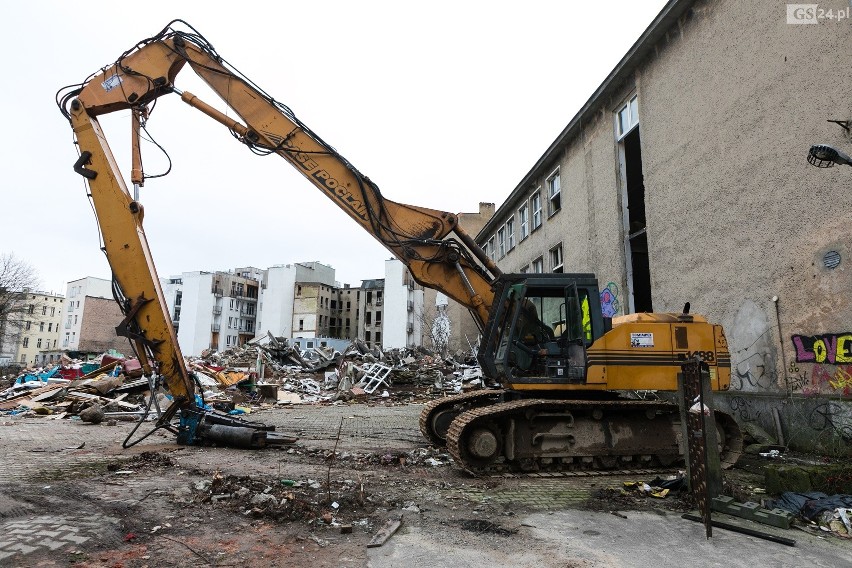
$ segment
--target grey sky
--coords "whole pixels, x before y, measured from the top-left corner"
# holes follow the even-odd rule
[[[71,170],[76,157],[71,129],[53,102],[58,88],[80,82],[141,40],[159,32],[171,19],[184,19],[206,37],[229,63],[294,112],[299,118],[376,183],[388,199],[457,213],[477,211],[480,201],[501,203],[666,3],[661,0],[580,2],[528,0],[524,2],[436,0],[426,3],[379,1],[248,2],[244,3],[149,1],[132,11],[113,2],[94,0],[83,4],[63,1],[15,3],[5,8],[1,36],[5,78],[1,99],[6,113],[0,151],[4,174],[0,228],[0,253],[13,253],[39,271],[42,289],[64,292],[65,282],[86,276],[109,278],[109,265],[99,249],[98,230],[81,178]],[[357,285],[361,279],[383,277],[383,261],[391,255],[279,157],[257,157],[235,142],[225,129],[182,103],[176,95],[160,99],[147,127],[172,160],[172,174],[147,182],[140,197],[145,207],[145,229],[160,277],[195,270],[224,270],[245,264],[258,267],[315,260],[335,267],[339,281]],[[125,177],[129,179],[129,112],[101,119]],[[142,155],[147,175],[163,172],[166,162],[158,148],[145,143]],[[186,69],[178,77],[177,85],[224,109]]]

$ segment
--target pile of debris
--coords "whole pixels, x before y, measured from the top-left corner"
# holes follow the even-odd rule
[[[342,352],[325,346],[302,349],[286,339],[267,334],[242,346],[221,352],[207,351],[199,357],[186,357],[186,365],[196,383],[198,405],[237,415],[249,413],[254,407],[309,403],[337,404],[375,399],[387,404],[412,402],[484,387],[482,372],[472,356],[461,352],[452,357],[442,357],[424,348],[396,349],[384,351],[358,340],[351,342]],[[0,415],[51,415],[97,422],[107,419],[139,420],[143,416],[153,419],[146,411],[152,391],[157,393],[157,409],[164,408],[169,405],[168,395],[159,388],[151,377],[144,376],[139,360],[105,353],[94,362],[73,361],[66,358],[54,367],[30,370],[13,378],[11,386],[0,392]]]
[[[214,381],[227,389],[235,385],[243,388],[243,399],[237,402],[277,404],[345,402],[367,396],[390,398],[401,391],[408,398],[419,396],[425,398],[484,387],[482,371],[473,358],[464,353],[442,358],[424,348],[398,349],[383,351],[375,347],[368,347],[363,341],[354,340],[343,352],[324,346],[301,349],[287,340],[268,334],[240,347],[220,352],[204,352],[201,357],[188,359],[188,365],[204,385],[212,385]],[[204,391],[204,398],[219,402],[232,393]]]
[[[0,392],[0,413],[7,415],[52,415],[57,418],[74,417],[87,422],[98,423],[106,419],[137,419],[142,413],[145,396],[151,388],[150,381],[142,376],[142,368],[137,359],[127,359],[104,354],[97,362],[83,363],[66,359],[56,366],[31,370],[13,379],[11,386]]]

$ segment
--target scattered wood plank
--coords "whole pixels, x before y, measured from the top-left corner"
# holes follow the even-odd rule
[[[400,527],[402,522],[402,515],[397,516],[397,517],[389,519],[386,523],[373,537],[367,546],[369,548],[382,546]]]

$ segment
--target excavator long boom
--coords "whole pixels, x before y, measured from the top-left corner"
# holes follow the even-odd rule
[[[87,81],[71,105],[70,117],[79,138],[81,131],[96,123],[96,116],[126,109],[140,109],[160,96],[178,92],[183,101],[225,125],[242,142],[260,153],[276,153],[285,159],[405,264],[419,283],[438,290],[473,310],[482,325],[486,321],[492,298],[491,283],[500,271],[464,231],[459,228],[457,216],[446,212],[394,202],[383,197],[376,185],[296,118],[290,109],[279,103],[229,66],[200,35],[174,30],[171,25],[155,37],[140,44],[100,74]],[[176,76],[186,64],[243,120],[241,124],[188,92],[180,92],[175,85]]]
[[[73,169],[86,178],[103,238],[103,248],[112,269],[115,295],[127,317],[117,331],[133,341],[147,375],[151,373],[152,359],[175,400],[173,407],[193,406],[195,389],[183,359],[143,229],[144,208],[128,190],[97,118],[102,115],[130,109],[133,134],[131,180],[136,187],[145,184],[138,147],[140,124],[159,97],[176,94],[189,105],[226,126],[234,137],[260,155],[275,153],[286,160],[406,265],[415,280],[423,285],[439,290],[468,308],[483,329],[488,318],[494,295],[491,285],[502,273],[459,226],[456,214],[394,202],[383,197],[377,186],[305,125],[292,112],[230,66],[201,35],[184,22],[176,19],[159,33],[122,54],[115,63],[78,85],[59,92],[57,103],[73,127],[80,153]],[[227,114],[174,85],[179,73],[187,64],[233,111]],[[176,22],[184,24],[191,32],[174,29]]]

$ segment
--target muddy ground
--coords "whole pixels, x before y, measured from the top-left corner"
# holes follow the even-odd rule
[[[382,565],[374,557],[382,548],[368,546],[388,523],[401,518],[400,528],[388,541],[412,531],[439,536],[448,548],[469,550],[497,558],[512,551],[537,551],[542,545],[526,531],[522,521],[528,514],[563,510],[600,511],[626,520],[632,510],[674,517],[695,508],[690,494],[674,491],[661,500],[624,486],[627,481],[650,481],[655,475],[580,476],[568,479],[527,476],[477,478],[456,469],[442,449],[429,446],[415,430],[419,405],[393,409],[355,405],[340,409],[321,408],[265,412],[257,418],[278,423],[301,436],[296,444],[263,450],[176,446],[168,432],[159,432],[126,451],[119,445],[132,425],[78,425],[67,421],[38,422],[38,417],[8,424],[0,433],[0,449],[9,455],[27,449],[14,447],[14,434],[31,427],[63,439],[25,456],[33,460],[62,455],[69,459],[28,471],[24,476],[6,475],[0,491],[5,500],[0,512],[6,543],[23,537],[29,549],[0,559],[0,566],[60,566],[125,568],[195,566],[275,566],[346,567]],[[762,499],[760,463],[746,459],[747,466],[726,473],[726,492],[741,500]],[[540,552],[530,566],[604,566],[591,560],[567,564],[564,558]],[[359,419],[373,428],[345,427],[343,421]],[[329,418],[315,418],[332,410],[337,413]],[[86,443],[76,448],[67,445],[81,439]],[[380,409],[385,420],[375,417]]]

